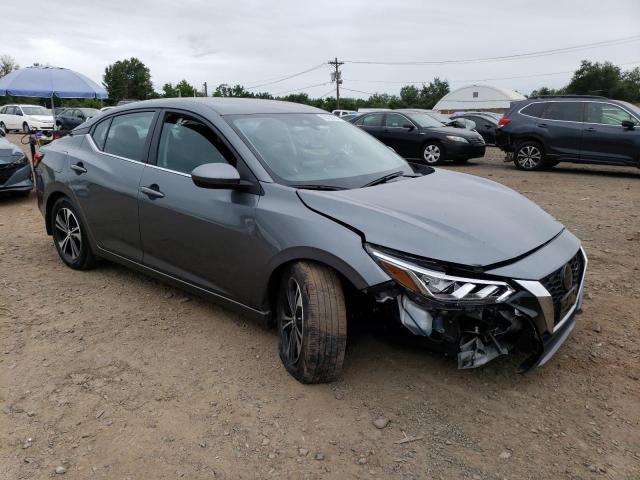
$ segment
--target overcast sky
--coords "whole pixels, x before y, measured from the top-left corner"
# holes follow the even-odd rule
[[[120,59],[136,56],[150,68],[155,89],[159,91],[164,83],[184,79],[199,87],[207,80],[211,92],[218,83],[257,85],[308,69],[337,56],[340,60],[363,61],[432,61],[502,56],[585,44],[640,34],[640,0],[615,1],[589,0],[578,1],[538,0],[534,2],[494,0],[421,1],[417,0],[280,0],[271,2],[254,0],[215,1],[195,0],[168,1],[156,0],[66,0],[57,2],[32,0],[27,3],[2,2],[0,25],[0,54],[12,55],[22,67],[37,62],[78,70],[100,83],[105,66]],[[397,93],[403,82],[429,81],[436,76],[449,80],[453,87],[471,83],[488,83],[526,93],[540,86],[560,87],[566,84],[571,74],[537,75],[575,70],[581,59],[619,63],[626,69],[640,66],[640,40],[629,43],[540,57],[510,61],[449,65],[397,66],[346,63],[342,68],[345,88],[369,92]],[[275,94],[330,81],[330,68],[326,65],[304,75],[257,89]],[[329,83],[302,90],[317,97],[333,89]],[[344,96],[368,96],[344,90]],[[523,77],[493,80],[497,77]]]

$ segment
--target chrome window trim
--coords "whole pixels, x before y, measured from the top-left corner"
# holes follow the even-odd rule
[[[157,166],[149,163],[131,159],[106,152],[100,150],[96,145],[91,134],[88,133],[84,135],[89,137],[90,142],[89,142],[94,152],[114,158],[137,164],[167,172],[186,177],[191,178],[191,175]]]
[[[639,127],[640,125],[640,119],[637,118],[635,114],[629,111],[625,108],[619,105],[604,101],[598,100],[543,100],[529,103],[518,110],[517,113],[532,119],[557,122],[572,123],[592,125],[598,125],[623,128],[622,125],[614,125],[610,124],[581,121],[575,121],[550,119],[534,116],[522,113],[523,110],[533,104],[556,103],[565,103],[569,102],[578,103],[600,103],[620,108],[627,113],[638,122]]]

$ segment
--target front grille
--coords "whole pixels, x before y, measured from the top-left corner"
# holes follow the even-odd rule
[[[541,284],[545,287],[550,294],[552,298],[554,306],[554,324],[557,324],[561,319],[561,304],[563,297],[570,291],[564,287],[563,277],[563,273],[566,263],[562,267],[540,280]],[[573,258],[567,263],[570,265],[573,275],[573,282],[570,288],[580,284],[584,270],[584,260],[580,249]]]
[[[0,185],[4,184],[15,172],[15,171],[20,167],[12,164],[0,164]]]

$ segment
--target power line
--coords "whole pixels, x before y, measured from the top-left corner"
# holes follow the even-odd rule
[[[252,86],[246,87],[248,89],[253,89],[270,85],[282,82],[289,79],[297,77],[318,69],[324,66],[326,64],[322,63],[303,71],[293,74],[291,74],[276,80]]]
[[[371,95],[375,95],[375,93],[362,91],[360,90],[352,89],[344,87],[343,86],[343,90],[351,91],[353,92],[366,94]]]
[[[368,61],[346,60],[343,62],[354,64],[389,65],[434,65],[457,64],[495,62],[515,60],[525,58],[532,58],[590,49],[606,46],[611,46],[634,42],[640,40],[640,35],[636,35],[629,37],[625,37],[567,47],[516,54],[501,56],[470,59],[443,60],[441,61]]]
[[[332,82],[326,82],[322,83],[311,85],[306,86],[294,89],[283,91],[273,93],[273,95],[279,95],[303,90],[315,87],[324,86],[329,84]]]
[[[466,83],[499,80],[507,80],[525,78],[540,77],[572,73],[576,70],[569,70],[565,71],[553,72],[534,74],[503,77],[496,77],[477,79],[452,80],[444,79],[449,83]],[[370,83],[393,84],[401,84],[405,85],[420,84],[424,84],[429,83],[429,80],[408,81],[382,80],[349,79],[344,79],[350,82]],[[640,59],[635,61],[616,64],[619,66],[636,64],[640,63]]]

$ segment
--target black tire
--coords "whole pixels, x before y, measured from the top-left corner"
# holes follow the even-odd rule
[[[541,170],[546,168],[545,155],[544,149],[540,143],[535,141],[526,141],[520,143],[517,145],[513,155],[513,160],[516,167],[521,170],[530,171]]]
[[[5,124],[3,123],[5,122],[0,122],[0,129],[2,129],[5,133],[9,133],[9,130],[7,129]]]
[[[334,381],[341,373],[345,355],[347,335],[347,318],[344,294],[340,279],[336,272],[325,266],[313,262],[301,261],[292,265],[283,276],[278,294],[277,314],[278,342],[279,355],[287,371],[301,383],[324,383]]]
[[[51,228],[53,235],[54,244],[59,255],[63,262],[71,268],[78,270],[86,270],[92,268],[96,265],[97,261],[96,257],[92,251],[87,236],[85,227],[81,220],[76,208],[68,198],[64,197],[57,200],[52,209],[51,216]]]
[[[27,122],[24,122],[22,128],[24,133],[26,134],[30,133],[30,128]]]
[[[443,163],[446,159],[446,154],[445,150],[443,146],[440,142],[434,141],[430,141],[423,145],[421,154],[422,161],[431,166],[436,165]]]

